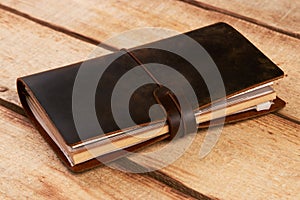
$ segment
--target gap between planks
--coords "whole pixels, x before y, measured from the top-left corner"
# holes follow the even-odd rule
[[[120,49],[118,49],[114,47],[101,42],[101,41],[95,39],[81,34],[70,30],[65,28],[43,20],[37,18],[25,13],[10,7],[4,5],[0,3],[0,9],[4,10],[11,13],[19,16],[34,22],[42,26],[43,26],[47,27],[51,29],[67,35],[74,38],[97,46],[110,51],[116,51]]]
[[[213,199],[215,200],[219,198],[204,195],[193,189],[185,185],[179,181],[160,171],[156,170],[154,171],[144,173],[140,173],[139,175],[149,177],[166,185],[182,193],[197,199],[204,200],[208,200]],[[133,161],[125,157],[125,158],[118,159],[118,160],[114,162],[114,165],[118,166],[118,168],[124,169],[126,172],[126,169],[138,169],[138,171],[147,171],[147,168]]]
[[[211,11],[216,12],[245,21],[268,29],[285,35],[298,39],[300,39],[300,34],[284,30],[284,29],[270,25],[262,21],[249,17],[224,9],[201,2],[194,0],[175,0],[177,1],[184,2],[196,7]]]

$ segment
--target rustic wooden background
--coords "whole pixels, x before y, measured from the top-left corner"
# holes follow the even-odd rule
[[[188,198],[209,199],[300,199],[300,81],[300,0],[263,0],[257,1],[234,0],[230,1],[214,0],[154,0],[150,1],[138,0],[92,0],[88,1],[72,0],[1,0],[0,5],[0,157],[0,199],[38,199],[42,198],[63,199],[184,199]],[[204,130],[199,132],[193,144],[181,158],[171,165],[161,170],[146,174],[128,174],[106,167],[102,167],[80,174],[72,174],[65,168],[39,134],[24,115],[17,96],[15,82],[18,77],[84,60],[94,49],[97,44],[119,33],[139,27],[161,27],[183,32],[221,21],[228,23],[240,31],[270,58],[285,71],[287,77],[275,83],[279,96],[288,102],[287,106],[277,113],[235,124],[225,126],[219,141],[212,153],[202,160],[198,158],[199,149],[204,136]],[[102,55],[111,51],[104,48],[99,51]],[[148,38],[136,38],[146,43]],[[159,144],[150,148],[159,148]],[[134,157],[129,161],[134,163]]]

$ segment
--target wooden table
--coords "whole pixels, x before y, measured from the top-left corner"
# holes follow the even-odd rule
[[[157,0],[147,1],[113,0],[109,1],[99,0],[82,1],[68,0],[61,1],[31,0],[2,0],[0,4],[0,59],[0,137],[0,199],[142,199],[184,199],[188,198],[215,199],[300,199],[300,109],[300,1],[286,0],[266,0],[256,1],[234,0],[230,1],[212,0]],[[147,174],[130,174],[104,167],[100,167],[82,174],[72,174],[66,169],[25,116],[19,102],[16,91],[15,81],[18,77],[84,60],[88,57],[98,43],[125,31],[142,27],[161,27],[183,32],[208,25],[220,21],[228,23],[240,31],[272,60],[285,71],[287,77],[275,83],[275,88],[281,98],[287,101],[287,106],[277,113],[238,123],[225,126],[218,143],[211,153],[204,159],[198,159],[199,148],[204,136],[205,130],[199,132],[195,140],[187,152],[174,163],[163,169]],[[101,54],[110,53],[109,49],[104,48],[99,50]],[[150,41],[150,38],[135,38],[143,42]],[[158,148],[159,144],[149,148]]]

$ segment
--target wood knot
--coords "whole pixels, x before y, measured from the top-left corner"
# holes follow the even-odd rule
[[[0,92],[5,92],[9,89],[7,87],[1,86],[0,87]]]

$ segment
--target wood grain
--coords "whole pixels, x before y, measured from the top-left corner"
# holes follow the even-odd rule
[[[298,106],[300,101],[299,68],[299,40],[226,15],[202,9],[180,2],[169,0],[162,2],[154,0],[150,2],[140,1],[67,1],[1,1],[6,5],[19,10],[37,19],[48,22],[47,27],[4,11],[0,12],[1,32],[1,50],[0,97],[17,104],[18,100],[15,90],[15,78],[85,59],[95,47],[67,35],[72,32],[91,38],[95,41],[104,41],[108,38],[124,31],[139,27],[152,26],[167,28],[182,32],[220,21],[225,21],[238,29],[286,72],[288,76],[274,85],[280,96],[289,103],[281,113],[299,120],[300,116]],[[169,177],[196,191],[203,192],[208,195],[228,199],[266,198],[283,199],[299,199],[299,156],[299,125],[290,122],[274,115],[268,115],[266,117],[226,126],[216,147],[210,155],[201,161],[198,156],[205,131],[201,131],[188,151],[175,163],[158,172],[165,174],[162,178]],[[53,194],[58,198],[80,198],[117,198],[121,196],[129,199],[134,197],[157,198],[161,195],[167,198],[182,198],[177,192],[162,184],[139,176],[125,174],[106,168],[96,169],[84,174],[76,175],[70,174],[60,163],[50,149],[26,119],[1,107],[2,113],[0,118],[3,138],[0,142],[0,158],[6,162],[0,162],[1,176],[0,191],[4,198],[19,198],[18,193],[10,189],[12,184],[21,191],[20,195],[35,195],[46,198]],[[137,42],[144,43],[156,38],[149,35],[149,37],[138,37]],[[147,150],[155,150],[165,143],[160,143]],[[119,47],[129,45],[127,42],[122,41]],[[146,160],[143,164],[147,165],[154,160]],[[62,29],[53,29],[54,25]]]
[[[300,62],[299,54],[300,50],[298,47],[300,43],[299,40],[241,20],[222,14],[202,9],[185,3],[172,0],[167,0],[163,2],[156,0],[150,2],[146,2],[141,0],[133,1],[119,1],[115,0],[109,1],[73,1],[69,0],[63,1],[32,1],[34,0],[24,1],[17,0],[15,1],[3,1],[2,3],[36,18],[79,34],[84,35],[97,41],[105,41],[109,38],[122,32],[136,28],[152,26],[166,28],[181,32],[197,28],[220,21],[226,22],[238,29],[243,34],[285,71],[288,76],[283,80],[276,83],[276,89],[280,97],[288,102],[287,106],[280,113],[296,120],[300,121],[300,112],[298,108],[300,101],[300,85],[299,83],[300,71],[298,66]],[[140,44],[154,40],[154,36],[142,34],[144,35],[135,37],[135,44]],[[134,44],[122,41],[118,47],[127,47]],[[80,17],[77,16],[80,12]],[[10,100],[15,101],[15,99]]]
[[[0,49],[1,47],[0,56],[1,60],[0,65],[0,89],[0,98],[13,103],[19,105],[19,102],[16,91],[16,78],[46,70],[52,69],[86,59],[95,48],[95,46],[90,44],[73,38],[43,26],[41,26],[33,22],[5,11],[0,11]],[[97,49],[98,54],[103,54],[108,53],[108,51]]]
[[[0,127],[1,131],[0,150],[0,168],[1,172],[0,177],[0,198],[3,199],[101,199],[191,199],[191,197],[183,194],[153,179],[136,174],[131,174],[125,173],[105,167],[98,168],[81,174],[72,174],[61,163],[40,135],[32,126],[28,119],[9,110],[0,106]]]
[[[192,144],[187,150],[178,160],[159,171],[195,190],[207,195],[211,195],[221,199],[299,199],[300,179],[300,125],[295,124],[274,115],[268,115],[254,120],[250,120],[231,125],[225,126],[218,143],[208,156],[202,159],[199,158],[200,147],[203,141],[206,131],[200,131],[196,136]],[[130,157],[131,160],[144,166],[151,167],[157,164],[157,158],[161,155],[157,155],[149,160],[149,157],[143,158],[134,156]],[[156,151],[166,145],[166,142],[161,142],[142,151],[147,152]]]
[[[258,24],[284,33],[290,35],[294,37],[300,38],[300,29],[299,25],[300,19],[300,1],[282,0],[281,1],[275,0],[266,0],[254,1],[234,0],[230,1],[214,0],[183,0],[183,1],[191,4],[197,6],[207,9],[212,10],[226,14]]]

